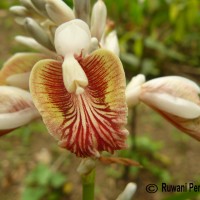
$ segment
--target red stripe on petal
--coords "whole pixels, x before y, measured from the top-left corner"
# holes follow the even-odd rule
[[[127,132],[125,128],[127,111],[125,100],[125,78],[122,66],[118,58],[110,52],[103,50],[99,50],[84,59],[80,59],[79,62],[87,76],[89,83],[83,94],[78,95],[68,93],[63,83],[61,63],[57,61],[50,60],[40,61],[34,68],[31,77],[31,91],[34,101],[42,116],[44,121],[52,135],[58,139],[61,146],[81,157],[98,156],[98,151],[107,151],[112,152],[126,147],[125,142]]]

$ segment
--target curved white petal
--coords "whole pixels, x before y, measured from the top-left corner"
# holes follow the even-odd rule
[[[87,50],[89,47],[91,39],[91,36],[90,31],[88,26],[85,22],[81,20],[75,19],[76,20],[72,20],[61,25],[56,29],[55,36],[55,41],[54,39],[55,46],[57,53],[65,57],[66,55],[73,54],[80,54],[82,50]]]
[[[135,183],[129,182],[131,183],[128,183],[126,187],[122,193],[120,194],[116,200],[131,200],[137,188],[137,185]]]
[[[140,99],[145,103],[154,107],[159,110],[164,111],[171,114],[179,117],[188,119],[192,119],[196,118],[200,116],[200,106],[190,101],[177,97],[175,97],[165,93],[160,93],[146,92],[142,92],[140,96]]]
[[[15,74],[10,76],[6,79],[6,83],[9,85],[17,87],[24,89],[29,89],[29,82],[30,72],[25,73]]]
[[[137,86],[133,88],[131,89],[133,90],[126,90],[126,100],[127,104],[129,107],[137,105],[139,103],[139,99],[141,91],[141,86]]]
[[[13,129],[20,127],[27,124],[33,120],[34,119],[40,116],[37,110],[36,109],[28,108],[27,109],[21,110],[17,112],[13,113],[8,113],[0,114],[0,130]]]
[[[145,81],[145,76],[143,74],[139,74],[136,76],[134,76],[128,84],[126,88],[126,91],[130,91],[129,90],[131,91],[134,90],[135,87],[142,85]]]
[[[180,83],[176,85],[178,86],[176,87],[183,87],[183,89],[185,85],[189,86],[191,89],[198,93],[200,93],[200,87],[194,82],[186,78],[178,76],[165,76],[167,77],[162,77],[150,80],[145,84],[149,86],[147,87],[155,88],[159,88],[164,85],[168,85],[173,84]]]
[[[0,86],[0,135],[2,134],[1,133],[7,130],[11,130],[19,127],[28,123],[32,120],[36,118],[40,117],[40,115],[37,110],[33,104],[32,99],[30,93],[24,90],[15,87],[7,86]]]
[[[117,35],[115,30],[111,32],[106,36],[105,41],[102,46],[104,47],[102,48],[105,48],[116,54],[118,57],[120,52],[120,51],[118,39]]]

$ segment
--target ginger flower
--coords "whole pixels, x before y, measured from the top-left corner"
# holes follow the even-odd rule
[[[6,104],[8,98],[13,99],[17,96],[9,92],[13,88],[13,92],[23,99],[23,102],[27,100],[23,95],[29,91],[29,78],[32,68],[38,61],[49,58],[50,59],[64,61],[62,64],[63,76],[64,85],[70,93],[74,93],[79,94],[84,92],[84,88],[88,85],[88,79],[84,71],[73,54],[80,56],[80,58],[87,55],[100,47],[100,41],[101,37],[108,38],[103,35],[106,22],[106,6],[102,0],[98,0],[94,5],[91,17],[90,14],[90,1],[86,0],[80,2],[75,0],[74,3],[74,10],[71,8],[61,0],[21,0],[21,5],[11,7],[10,10],[14,15],[17,23],[25,27],[29,36],[17,36],[15,38],[18,42],[34,49],[41,53],[17,53],[5,62],[0,72],[0,100],[2,105]],[[0,115],[0,124],[4,114],[15,116],[16,121],[20,121],[20,117],[12,112],[12,104],[7,104],[11,107],[7,107]],[[75,37],[67,38],[65,36],[65,31],[69,31],[72,29],[65,29],[70,23],[73,27]],[[19,127],[19,124],[15,127],[10,128],[8,123],[8,127],[2,128],[2,132],[8,133],[9,131]],[[30,120],[24,120],[24,124],[19,122],[20,126],[27,124]],[[101,21],[101,26],[98,26],[99,22],[98,20],[99,16],[103,17]],[[5,93],[3,93],[6,87],[8,90],[8,95],[4,97]],[[107,38],[108,45],[113,42]],[[27,91],[20,92],[19,88]],[[89,24],[92,20],[90,28],[87,24]],[[82,34],[77,34],[80,30]],[[28,106],[31,99],[28,100]],[[69,42],[65,43],[66,39]],[[55,38],[55,31],[57,35]],[[115,42],[119,43],[116,39]],[[38,114],[37,117],[41,117]],[[81,20],[75,19],[80,18]],[[80,43],[75,42],[76,40]],[[85,24],[82,20],[86,22]],[[66,24],[65,22],[70,22]],[[21,108],[23,111],[23,106]]]
[[[80,157],[99,157],[101,151],[108,151],[112,153],[116,150],[122,149],[126,147],[125,142],[128,132],[125,128],[127,111],[125,99],[125,77],[122,65],[118,57],[111,52],[106,50],[100,49],[90,53],[89,47],[90,47],[91,36],[88,25],[81,20],[76,19],[65,23],[58,27],[55,33],[55,47],[58,54],[62,56],[62,60],[45,59],[36,63],[31,73],[30,82],[30,88],[33,100],[45,123],[49,131],[59,142],[60,146],[69,150]]]
[[[139,75],[134,77],[127,87],[126,92],[126,96],[128,105],[132,106],[140,101],[146,104],[155,110],[175,126],[182,131],[188,134],[194,138],[200,141],[200,97],[199,99],[200,90],[199,86],[191,80],[182,77],[176,76],[170,76],[158,78],[148,81],[145,84],[145,79],[143,75]]]

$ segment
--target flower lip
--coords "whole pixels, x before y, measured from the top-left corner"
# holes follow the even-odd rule
[[[116,150],[126,148],[125,142],[128,132],[125,127],[126,121],[127,109],[125,99],[125,78],[123,69],[119,58],[108,51],[102,50],[97,50],[88,56],[78,61],[88,78],[88,85],[84,93],[77,95],[73,93],[69,93],[66,89],[63,80],[62,63],[54,60],[47,60],[39,61],[33,68],[30,79],[30,88],[34,103],[43,117],[43,120],[51,134],[58,140],[61,147],[65,148],[80,157],[99,157],[100,151],[107,151],[112,153]]]

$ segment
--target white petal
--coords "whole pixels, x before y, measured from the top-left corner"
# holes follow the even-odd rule
[[[0,130],[5,130],[17,128],[21,126],[25,125],[30,122],[34,119],[39,117],[40,116],[36,108],[35,109],[31,108],[29,108],[13,113],[6,113],[0,114]]]
[[[195,92],[200,93],[200,87],[194,82],[186,78],[178,76],[165,76],[167,77],[162,77],[151,80],[147,82],[146,81],[146,85],[148,85],[148,87],[154,88],[158,88],[164,85],[168,85],[169,83],[169,85],[174,83],[179,82],[179,87],[184,87],[184,85],[190,86],[192,90],[197,91]]]
[[[55,23],[59,25],[70,20],[74,19],[75,17],[72,9],[65,3],[61,0],[46,0],[46,4],[45,5],[47,12],[49,16]]]
[[[80,19],[84,21],[88,24],[89,24],[90,18],[90,0],[73,0],[74,9],[75,15],[77,19]]]
[[[88,53],[91,53],[99,48],[99,43],[97,39],[98,38],[92,37],[91,40],[90,45],[88,51]]]
[[[63,78],[64,84],[66,88],[69,93],[76,93],[77,95],[80,94],[84,92],[84,88],[88,85],[88,80],[86,75],[82,68],[77,61],[73,56],[68,56],[70,57],[65,57],[65,59],[62,66],[63,76]]]
[[[200,106],[190,101],[180,98],[171,96],[171,95],[164,93],[158,93],[142,92],[140,98],[143,102],[149,104],[147,105],[152,105],[152,107],[156,107],[155,108],[160,110],[171,114],[176,116],[188,119],[192,119],[196,118],[200,116]]]
[[[89,28],[87,24],[81,20],[75,19],[76,20],[72,20],[61,25],[56,29],[55,36],[55,41],[54,39],[55,46],[57,53],[65,57],[66,55],[73,54],[80,54],[82,50],[87,50],[89,47],[91,39],[91,36]]]
[[[141,86],[137,86],[137,87],[132,88],[132,90],[127,90],[125,94],[126,94],[126,101],[128,106],[131,107],[137,105],[139,103],[139,99],[141,91]]]
[[[34,106],[32,100],[30,93],[24,90],[15,87],[7,86],[0,86],[0,131],[3,130],[8,130],[16,128],[26,124],[32,120],[40,116],[40,115]]]
[[[106,36],[105,41],[104,45],[103,43],[103,48],[105,48],[109,50],[118,56],[119,56],[120,51],[119,46],[117,35],[115,30],[111,32]]]
[[[145,76],[143,74],[139,74],[136,76],[134,76],[128,84],[126,88],[126,91],[132,90],[130,91],[134,90],[135,87],[142,85],[145,81]]]
[[[92,10],[91,23],[91,30],[92,36],[97,38],[100,42],[102,35],[103,35],[106,23],[107,13],[107,9],[104,2],[102,0],[98,0],[95,4]]]
[[[131,183],[128,183],[124,191],[120,194],[116,200],[131,200],[137,188],[137,185],[135,183],[129,182]]]
[[[22,73],[9,76],[6,80],[6,83],[9,85],[17,87],[24,89],[29,89],[29,82],[30,72],[26,72],[28,73]]]

